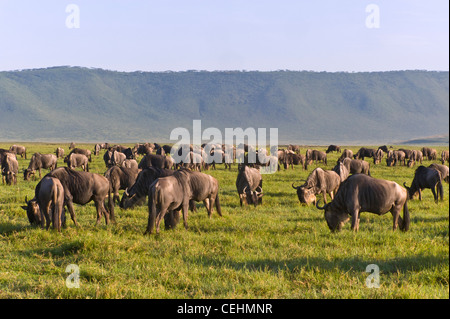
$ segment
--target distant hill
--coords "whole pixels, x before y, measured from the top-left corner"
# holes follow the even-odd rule
[[[404,145],[449,145],[449,134],[439,135],[419,138],[400,142],[397,144]]]
[[[54,67],[50,68],[7,72],[0,72],[0,141],[55,141],[104,142],[169,141],[169,134],[176,126],[191,129],[193,119],[202,119],[202,128],[217,127],[223,132],[226,127],[278,128],[279,143],[356,145],[361,144],[385,144],[441,134],[447,134],[449,130],[449,73],[430,71],[400,71],[363,73],[288,71],[260,72],[230,71],[211,72],[203,71],[169,72],[120,72],[74,67]]]

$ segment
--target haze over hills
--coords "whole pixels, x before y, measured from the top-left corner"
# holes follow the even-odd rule
[[[386,144],[417,139],[427,136],[446,135],[448,145],[449,117],[449,71],[403,71],[352,73],[339,72],[277,71],[269,72],[247,71],[230,71],[142,72],[121,72],[75,67],[54,67],[50,68],[7,72],[0,72],[0,141],[85,142],[115,142],[130,143],[148,141],[169,142],[170,132],[177,127],[185,127],[192,133],[192,120],[201,120],[202,128],[215,127],[224,132],[225,128],[268,128],[278,128],[279,144],[289,143],[326,145],[331,144],[351,145],[372,144]]]

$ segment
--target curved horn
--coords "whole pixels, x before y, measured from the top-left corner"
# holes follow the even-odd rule
[[[321,209],[319,210],[324,210],[326,208],[327,204],[323,205],[325,206],[320,207],[319,204],[320,200],[316,202],[316,208]]]
[[[410,187],[406,186],[406,182],[404,182],[403,185],[405,188],[410,189],[408,188]]]
[[[245,186],[243,190],[243,193],[245,193],[247,188],[249,187],[247,186]]]
[[[25,203],[28,203],[27,196],[26,194],[25,199]]]
[[[129,197],[128,188],[129,187],[127,187],[124,192],[124,194],[128,197]]]

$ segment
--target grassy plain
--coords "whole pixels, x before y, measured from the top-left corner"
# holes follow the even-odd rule
[[[75,212],[81,227],[76,228],[68,216],[66,228],[60,233],[30,226],[22,206],[26,195],[32,199],[38,179],[27,182],[22,178],[33,152],[54,153],[57,146],[62,146],[68,153],[68,145],[24,143],[28,150],[28,159],[19,159],[19,178],[16,186],[0,185],[0,298],[190,298],[194,299],[221,298],[344,298],[368,299],[374,298],[449,298],[449,186],[444,183],[444,201],[435,204],[430,190],[424,190],[422,202],[417,199],[408,202],[411,219],[410,232],[392,231],[392,215],[379,216],[362,212],[359,233],[351,232],[349,222],[340,233],[330,233],[322,213],[313,206],[300,206],[295,191],[291,187],[291,182],[306,178],[316,165],[310,166],[306,172],[299,167],[263,176],[264,204],[257,207],[240,207],[235,185],[237,164],[229,172],[220,164],[217,169],[205,172],[219,179],[223,218],[214,213],[210,220],[202,203],[197,204],[198,212],[189,214],[188,231],[180,224],[173,230],[162,229],[159,235],[144,236],[148,213],[146,205],[129,210],[116,209],[117,224],[95,226],[95,209],[93,203],[83,206],[75,205]],[[376,166],[368,159],[371,164],[371,176],[411,184],[415,168],[399,167],[387,167],[385,162]],[[80,274],[80,288],[66,287],[66,267],[72,264],[78,265]],[[379,267],[380,288],[367,288],[366,280],[370,274],[365,268],[372,263]],[[102,159],[102,155],[94,157],[89,171],[104,174],[106,169]],[[318,165],[331,170],[340,154],[329,153],[328,166]],[[78,146],[93,149],[92,143]],[[0,148],[9,148],[10,144],[2,143]],[[65,166],[60,158],[57,166]],[[346,147],[356,151],[360,147]],[[436,147],[439,153],[444,147]],[[425,160],[424,166],[432,163]]]

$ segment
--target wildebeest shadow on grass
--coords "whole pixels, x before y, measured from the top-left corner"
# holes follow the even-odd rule
[[[244,262],[234,261],[233,259],[221,257],[215,258],[202,256],[200,257],[191,257],[185,258],[189,263],[193,263],[204,266],[205,268],[214,267],[228,267],[240,271],[247,270],[245,271],[265,272],[269,271],[276,273],[288,271],[294,273],[301,270],[338,271],[346,272],[350,271],[359,272],[365,272],[368,265],[373,264],[377,265],[382,274],[412,271],[416,271],[448,265],[448,259],[441,257],[421,254],[416,256],[396,257],[386,260],[375,260],[363,259],[357,256],[350,256],[331,260],[315,257],[297,257],[286,259],[277,260],[265,259],[249,260]]]
[[[10,234],[19,232],[27,230],[31,228],[33,226],[27,225],[22,225],[3,222],[4,223],[0,223],[0,235],[5,236],[9,236]]]

